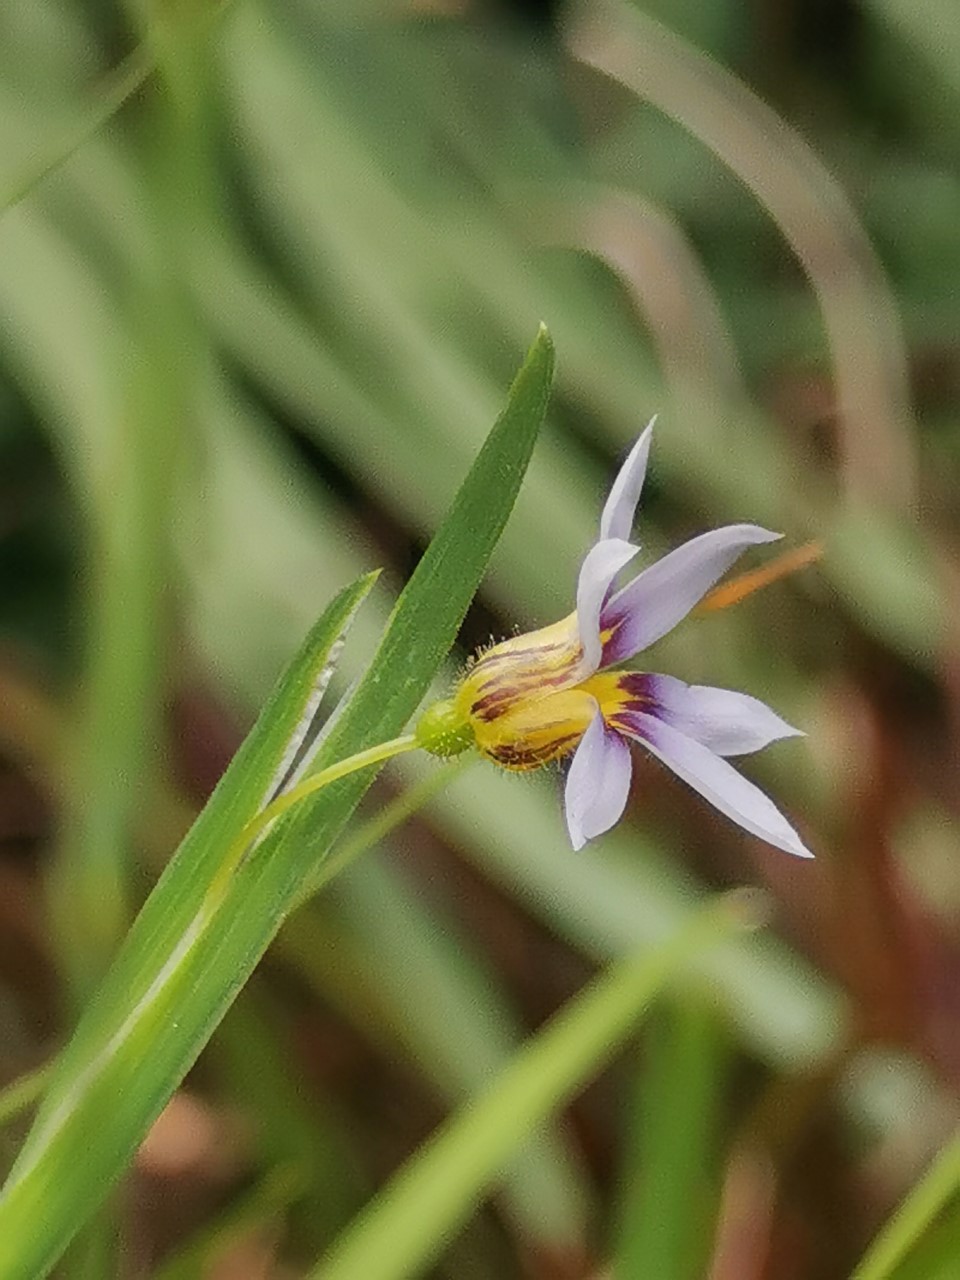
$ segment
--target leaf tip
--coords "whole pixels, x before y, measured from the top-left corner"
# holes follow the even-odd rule
[[[548,389],[553,379],[555,364],[555,348],[550,332],[545,323],[541,321],[536,335],[527,352],[525,359],[514,386],[522,379],[532,377],[543,382]]]
[[[554,343],[548,327],[542,319],[539,323],[537,333],[533,345],[533,349],[540,349],[550,353],[552,357],[554,350]]]

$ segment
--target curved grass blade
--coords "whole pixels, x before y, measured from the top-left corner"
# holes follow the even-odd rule
[[[28,196],[52,174],[66,163],[127,104],[157,70],[157,58],[153,40],[148,39],[135,47],[111,70],[105,74],[88,103],[78,104],[75,120],[66,132],[45,147],[31,165],[10,176],[5,175],[0,191],[0,217]],[[232,0],[217,0],[207,12],[192,17],[174,36],[179,42],[197,41],[219,19]]]
[[[427,903],[393,858],[374,855],[355,866],[299,923],[286,954],[290,957],[299,944],[301,957],[321,933],[314,923],[328,908],[339,926],[347,925],[356,952],[355,969],[369,976],[369,983],[387,1011],[385,1017],[405,1049],[450,1108],[466,1102],[500,1074],[519,1049],[524,1032],[497,975],[472,940],[439,902]],[[583,1251],[588,1236],[591,1198],[587,1173],[562,1125],[539,1127],[503,1173],[500,1203],[512,1230],[532,1251],[573,1257]],[[319,966],[313,961],[309,966],[315,975]]]
[[[957,1261],[960,1256],[960,1216],[955,1205],[952,1211],[945,1211],[911,1249],[905,1259],[891,1274],[891,1280],[955,1280]]]
[[[625,1140],[626,1156],[619,1193],[620,1220],[611,1280],[629,1280],[638,1276],[668,1277],[672,1280],[696,1280],[704,1275],[718,1197],[717,1134],[725,1078],[726,1036],[713,1008],[686,993],[653,1018],[644,1035],[643,1054]]]
[[[925,1233],[943,1209],[960,1189],[960,1133],[957,1133],[938,1155],[926,1173],[912,1189],[884,1226],[852,1274],[851,1280],[886,1280]]]
[[[54,1070],[48,1094],[0,1198],[0,1223],[8,1213],[16,1213],[16,1227],[0,1231],[0,1275],[41,1276],[75,1231],[96,1207],[123,1166],[107,1135],[128,1128],[130,1153],[181,1077],[162,1080],[139,1057],[148,1051],[151,1036],[163,1031],[163,1013],[158,1008],[144,1021],[131,1018],[132,1010],[150,989],[196,910],[226,848],[260,807],[329,661],[330,655],[378,575],[370,573],[342,591],[322,615],[266,704],[261,715],[143,909],[104,984]],[[110,1153],[113,1167],[98,1186],[85,1160],[98,1149],[93,1134],[104,1138],[104,1161]],[[30,1228],[31,1209],[15,1209],[25,1198],[45,1217],[44,1202],[61,1207],[62,1222],[54,1214],[36,1230]],[[195,1039],[174,1035],[181,1043],[184,1072],[202,1046]],[[131,1085],[121,1107],[108,1104],[111,1080],[115,1089]],[[135,1031],[140,1050],[132,1054],[129,1040]]]
[[[415,1155],[312,1273],[309,1280],[399,1280],[421,1274],[537,1125],[587,1080],[627,1036],[641,1013],[691,957],[753,924],[739,894],[715,902],[655,951],[632,955],[607,970],[533,1038],[486,1091],[460,1111]]]
[[[259,807],[297,726],[314,681],[298,682],[298,698],[290,698],[288,676],[142,911],[122,950],[63,1055],[52,1086],[0,1198],[0,1273],[12,1280],[33,1280],[47,1273],[78,1228],[88,1219],[123,1169],[143,1135],[199,1053],[293,905],[305,881],[334,840],[372,779],[373,772],[348,777],[311,797],[275,825],[227,881],[209,914],[201,909],[233,839]],[[553,346],[542,328],[511,390],[508,401],[456,497],[451,510],[398,601],[372,663],[316,755],[316,770],[399,733],[415,710],[450,647],[518,493],[545,410],[553,369]],[[306,661],[318,675],[347,617],[371,584],[365,579],[338,598],[318,625],[317,644],[294,664],[298,673]]]
[[[51,144],[29,168],[5,179],[0,194],[0,219],[10,209],[26,197],[52,173],[73,156],[88,139],[104,126],[144,84],[155,68],[155,62],[148,47],[141,45],[132,50],[102,81],[91,104],[79,113],[79,118],[65,135]]]

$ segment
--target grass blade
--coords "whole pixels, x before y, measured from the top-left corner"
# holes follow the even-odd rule
[[[210,912],[205,912],[207,894],[233,838],[260,806],[330,651],[371,582],[363,579],[331,604],[269,706],[140,914],[118,958],[61,1059],[56,1077],[0,1199],[0,1275],[32,1280],[45,1274],[121,1173],[143,1135],[203,1047],[295,901],[307,876],[329,848],[373,777],[354,775],[317,794],[278,823],[228,880]],[[542,329],[511,389],[509,399],[455,499],[452,508],[397,603],[373,662],[316,756],[316,770],[400,732],[415,709],[453,641],[517,495],[545,410],[553,369],[553,344]],[[314,677],[304,686],[304,668]]]
[[[581,1085],[628,1035],[638,1016],[685,963],[704,948],[749,927],[741,899],[716,902],[654,952],[630,956],[600,976],[521,1051],[489,1089],[456,1115],[402,1170],[311,1275],[311,1280],[399,1280],[421,1274],[534,1128]]]
[[[627,1164],[621,1192],[621,1219],[616,1260],[613,1269],[614,1280],[627,1280],[639,1276],[662,1276],[677,1280],[694,1280],[704,1274],[710,1220],[717,1201],[715,1137],[717,1111],[724,1073],[719,1062],[725,1051],[724,1035],[712,1010],[693,999],[679,1000],[653,1023],[644,1044],[645,1062],[639,1077],[628,1141]]]
[[[371,988],[380,996],[400,1041],[451,1108],[466,1102],[502,1072],[519,1048],[524,1033],[499,976],[473,941],[439,902],[426,902],[392,858],[373,856],[352,869],[317,907],[333,909],[337,923],[348,925],[357,949],[356,966],[368,974]],[[588,1231],[589,1202],[588,1179],[569,1136],[560,1126],[538,1129],[503,1172],[501,1204],[517,1235],[534,1249],[574,1256],[583,1249]],[[301,946],[305,948],[318,913],[315,907],[297,929]]]
[[[936,1158],[928,1171],[916,1184],[883,1228],[851,1276],[851,1280],[886,1280],[910,1250],[917,1243],[940,1212],[960,1188],[960,1135],[956,1135]]]
[[[10,1216],[11,1229],[0,1229],[0,1275],[41,1276],[100,1202],[145,1131],[199,1051],[207,1035],[181,1026],[168,1042],[178,1044],[179,1074],[162,1076],[157,1058],[145,1063],[151,1037],[163,1031],[164,1008],[151,1009],[146,1022],[130,1016],[142,1003],[195,909],[225,847],[260,806],[332,650],[377,576],[369,575],[341,592],[321,617],[267,703],[259,719],[141,913],[107,979],[54,1070],[47,1096],[0,1198],[0,1224]],[[125,1089],[121,1107],[110,1095]]]

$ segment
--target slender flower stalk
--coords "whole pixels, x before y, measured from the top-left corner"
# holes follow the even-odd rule
[[[346,758],[304,778],[295,785],[280,793],[245,825],[231,845],[208,890],[207,897],[216,899],[255,842],[276,820],[311,794],[359,770],[379,764],[406,752],[420,748],[422,744],[414,734],[407,734],[372,747]]]
[[[637,742],[734,822],[774,846],[801,857],[813,856],[770,799],[729,764],[727,758],[754,752],[779,739],[801,734],[764,704],[745,693],[685,683],[669,675],[611,669],[651,647],[694,609],[743,552],[783,536],[751,524],[734,524],[697,536],[646,568],[617,590],[616,580],[640,549],[629,540],[646,472],[653,421],[637,441],[616,478],[600,520],[599,538],[581,563],[574,613],[548,627],[495,644],[477,657],[450,698],[427,709],[415,732],[422,747],[439,756],[453,756],[472,745],[497,765],[512,771],[528,771],[569,756],[564,805],[570,838],[575,850],[614,826],[625,809],[632,773],[630,743]],[[740,598],[789,568],[750,576],[714,608]],[[814,558],[820,552],[802,548],[791,569]]]

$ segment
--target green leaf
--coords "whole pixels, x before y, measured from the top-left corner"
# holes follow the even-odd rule
[[[960,1188],[960,1133],[954,1135],[934,1160],[927,1171],[916,1183],[880,1231],[852,1274],[851,1280],[886,1280],[927,1232],[948,1203],[955,1198]]]
[[[594,1073],[629,1033],[639,1015],[693,955],[751,924],[738,898],[714,902],[654,952],[629,956],[598,977],[516,1056],[486,1091],[461,1110],[414,1156],[311,1274],[311,1280],[399,1280],[421,1274],[538,1125]]]
[[[17,1218],[16,1230],[0,1232],[0,1274],[39,1275],[48,1267],[73,1234],[99,1204],[129,1155],[209,1035],[182,1024],[165,1041],[178,1046],[181,1070],[164,1080],[156,1056],[138,1064],[138,1057],[148,1055],[151,1036],[163,1031],[163,1011],[150,1003],[159,992],[158,977],[195,913],[227,847],[261,806],[337,642],[378,575],[369,574],[341,592],[322,615],[267,702],[257,722],[144,907],[100,991],[55,1068],[51,1086],[0,1200],[0,1222],[13,1213]],[[35,1205],[46,1222],[39,1231],[30,1227],[31,1208]],[[112,1092],[127,1086],[121,1107],[108,1102]],[[98,1154],[103,1162],[101,1183],[96,1176]],[[122,1156],[119,1143],[125,1138],[127,1146]]]
[[[621,1208],[618,1247],[612,1273],[614,1280],[629,1280],[636,1276],[668,1277],[672,1280],[694,1280],[704,1274],[711,1221],[718,1199],[716,1124],[725,1076],[721,1061],[726,1054],[725,1038],[713,1010],[700,1001],[690,998],[678,1000],[652,1021],[644,1042],[644,1065],[638,1076],[632,1123],[628,1126],[625,1176],[619,1194]]]
[[[950,1208],[945,1210],[916,1243],[904,1260],[891,1274],[891,1280],[956,1280],[957,1260],[960,1255],[960,1213],[955,1202]]]
[[[210,912],[205,912],[206,895],[234,838],[261,806],[337,637],[372,583],[367,578],[346,591],[330,606],[139,916],[119,956],[64,1053],[51,1088],[0,1199],[0,1275],[31,1280],[46,1273],[122,1171],[149,1126],[197,1056],[372,779],[370,771],[350,777],[316,794],[277,823],[229,878]],[[317,769],[397,734],[411,716],[453,641],[517,495],[545,410],[553,368],[553,345],[542,327],[501,414],[455,499],[453,507],[399,599],[369,669],[327,735],[315,761]]]
[[[439,902],[427,902],[394,860],[377,852],[356,865],[323,897],[284,927],[285,956],[305,959],[300,969],[307,979],[321,967],[309,952],[323,935],[322,916],[329,911],[340,926],[347,925],[356,953],[351,966],[367,978],[400,1042],[451,1107],[477,1093],[509,1063],[523,1036],[503,983],[475,944]],[[532,1247],[574,1254],[586,1240],[589,1196],[584,1173],[562,1131],[545,1128],[534,1133],[504,1174],[502,1203],[518,1234]]]

